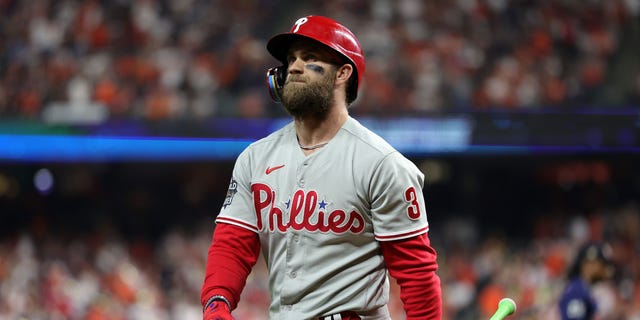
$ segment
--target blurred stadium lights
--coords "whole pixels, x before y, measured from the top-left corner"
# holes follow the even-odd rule
[[[40,194],[48,194],[53,189],[54,183],[54,178],[50,170],[46,168],[41,168],[35,173],[34,178],[34,185]]]
[[[444,118],[405,118],[390,120],[380,120],[372,118],[360,119],[361,123],[384,138],[400,152],[408,154],[421,154],[438,153],[461,152],[465,151],[471,145],[473,126],[473,122],[465,117],[448,117]]]
[[[186,161],[209,160],[223,160],[228,159],[240,153],[252,141],[239,139],[219,139],[164,137],[102,137],[88,136],[54,135],[0,135],[0,160],[24,162],[30,162],[51,161],[56,162],[119,161],[136,160],[153,161]]]
[[[425,160],[418,163],[419,168],[425,175],[425,179],[428,184],[446,183],[449,182],[451,174],[450,173],[451,169],[450,164],[445,161],[439,160]]]
[[[2,197],[9,192],[11,184],[11,182],[8,177],[3,174],[0,173],[0,198]]]

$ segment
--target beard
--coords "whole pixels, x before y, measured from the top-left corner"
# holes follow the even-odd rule
[[[295,83],[289,82],[296,77],[303,77],[299,75],[289,75],[288,79],[283,88],[282,99],[282,103],[286,111],[295,118],[304,118],[310,116],[324,118],[328,113],[334,99],[333,88],[334,84],[335,72],[329,72],[317,82]]]

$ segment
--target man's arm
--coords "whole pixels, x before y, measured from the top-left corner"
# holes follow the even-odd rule
[[[215,229],[211,245],[209,249],[207,261],[205,278],[201,293],[201,302],[204,308],[211,298],[215,296],[223,296],[228,302],[231,310],[236,308],[240,298],[240,295],[246,283],[247,277],[258,259],[260,248],[259,236],[254,232],[234,225],[223,223],[218,223]]]
[[[400,297],[403,303],[405,312],[408,320],[419,319],[442,319],[442,296],[439,276],[434,272],[437,270],[436,251],[431,247],[427,232],[420,235],[406,239],[384,242],[380,242],[384,258],[391,276],[395,278],[400,287]]]

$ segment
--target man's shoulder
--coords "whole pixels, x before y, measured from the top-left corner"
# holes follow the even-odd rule
[[[360,144],[374,152],[378,153],[382,156],[385,156],[396,151],[394,147],[389,144],[386,140],[370,129],[361,124],[358,120],[350,117],[343,127],[342,129],[345,131]]]
[[[564,292],[564,296],[568,298],[572,298],[580,296],[589,296],[590,294],[589,289],[586,283],[579,277],[571,278],[568,283]]]

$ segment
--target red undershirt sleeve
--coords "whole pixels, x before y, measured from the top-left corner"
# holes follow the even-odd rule
[[[231,305],[232,310],[236,308],[240,298],[240,295],[246,283],[247,277],[256,263],[260,252],[260,244],[258,235],[254,232],[234,225],[223,223],[217,223],[208,253],[205,276],[203,286],[201,292],[201,302],[203,307],[210,297],[217,295],[221,295],[228,299]]]
[[[396,280],[400,287],[400,296],[408,320],[423,319],[442,319],[442,297],[440,280],[436,272],[437,268],[436,253],[430,244],[428,233],[418,236],[396,241],[380,242],[382,252],[390,274]]]

